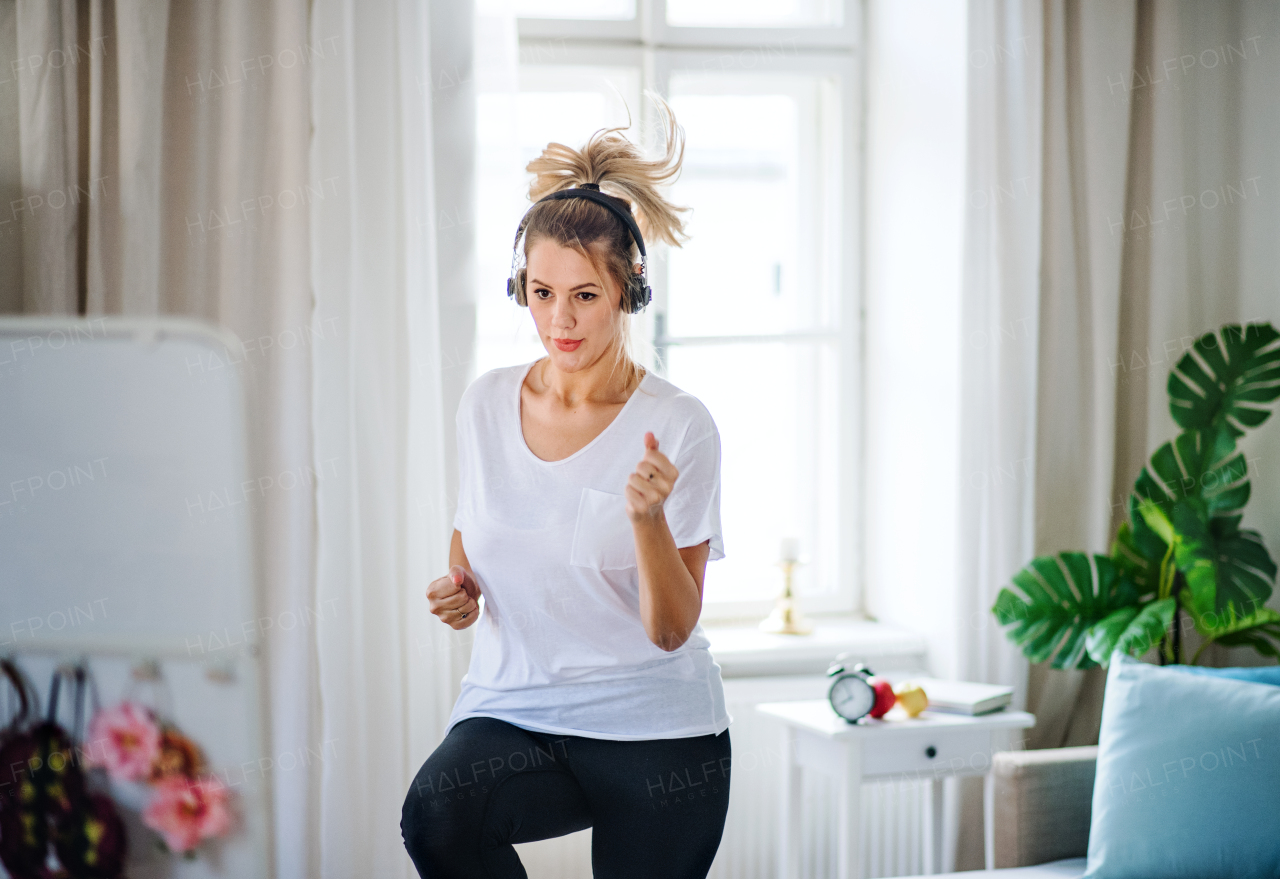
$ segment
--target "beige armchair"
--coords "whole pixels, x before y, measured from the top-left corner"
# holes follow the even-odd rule
[[[994,794],[994,859],[996,868],[1026,867],[1067,858],[1086,857],[1090,825],[1092,797],[1098,746],[998,752],[993,758]]]

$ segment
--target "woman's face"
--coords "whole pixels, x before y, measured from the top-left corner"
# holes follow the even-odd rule
[[[609,349],[615,337],[614,314],[620,307],[621,292],[613,278],[600,276],[590,261],[575,249],[562,246],[550,239],[541,239],[530,248],[527,259],[526,300],[543,344],[551,359],[552,365],[566,372],[574,372],[591,366]],[[602,280],[608,288],[601,288]]]

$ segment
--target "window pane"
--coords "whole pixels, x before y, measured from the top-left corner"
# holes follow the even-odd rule
[[[634,19],[636,14],[635,0],[514,0],[514,12],[518,17],[537,18],[611,20],[627,20]]]
[[[667,23],[678,26],[740,27],[805,27],[838,26],[842,23],[842,0],[667,0]]]
[[[477,375],[498,366],[530,361],[545,354],[528,311],[504,295],[512,258],[512,243],[518,222],[530,205],[526,194],[532,177],[523,168],[552,140],[579,147],[599,128],[627,124],[627,112],[622,100],[626,99],[638,129],[640,78],[639,69],[606,67],[521,65],[519,97],[503,93],[479,93],[477,123],[479,158],[477,241],[479,268],[479,290],[477,306]]]
[[[802,594],[833,592],[837,587],[838,411],[837,396],[838,359],[835,345],[824,343],[771,343],[675,346],[669,350],[667,379],[704,402],[716,422],[722,445],[721,512],[726,557],[708,566],[704,589],[705,602],[773,599],[781,589],[781,574],[777,564],[781,538],[799,537],[803,564],[795,573],[795,588]]]
[[[833,159],[839,153],[837,103],[831,97],[836,85],[824,76],[797,74],[719,76],[697,73],[672,73],[669,100],[686,133],[686,154],[681,176],[671,190],[674,201],[693,208],[688,221],[689,243],[669,253],[667,332],[671,336],[763,334],[832,329],[836,318],[831,248],[825,244],[835,230],[840,186]]]
[[[633,127],[623,134],[632,139],[639,138],[640,118],[640,73],[638,69],[621,67],[522,65],[520,69],[520,100],[519,121],[522,152],[521,168],[540,153],[550,142],[564,143],[576,148],[581,147],[594,132],[604,127],[625,126],[630,118]]]

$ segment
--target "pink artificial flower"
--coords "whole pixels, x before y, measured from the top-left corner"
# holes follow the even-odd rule
[[[89,729],[90,741],[86,744],[87,756],[92,762],[104,766],[113,778],[133,781],[148,778],[153,763],[160,753],[161,732],[149,710],[135,703],[126,701],[114,708],[100,711],[94,716]]]
[[[195,848],[201,840],[223,835],[231,828],[231,814],[228,803],[230,790],[214,775],[198,781],[175,775],[166,777],[155,783],[153,797],[141,815],[144,823],[160,834],[171,851],[183,853]]]

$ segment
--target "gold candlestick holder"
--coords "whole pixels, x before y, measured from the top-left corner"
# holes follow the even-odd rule
[[[776,634],[790,634],[799,635],[810,634],[814,627],[802,616],[792,589],[793,570],[801,564],[795,560],[784,559],[776,564],[784,570],[784,589],[777,599],[773,610],[758,626],[761,631]]]

